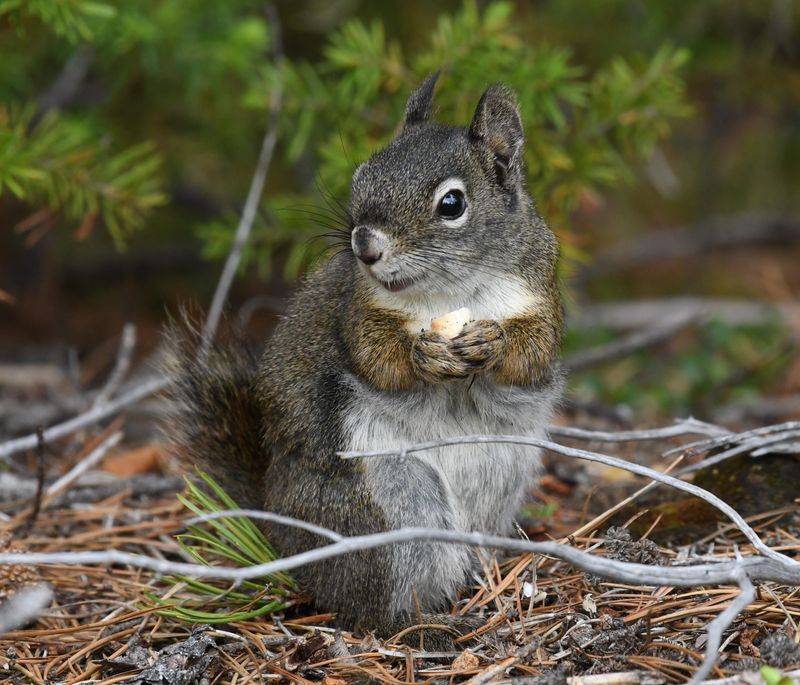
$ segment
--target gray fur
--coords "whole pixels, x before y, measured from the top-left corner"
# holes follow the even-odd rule
[[[432,112],[433,97],[435,86],[439,76],[439,72],[437,71],[428,76],[423,82],[410,96],[406,105],[404,126],[407,127],[427,122]]]
[[[359,248],[367,249],[365,235],[381,236],[381,256],[374,265],[361,262],[351,252],[340,254],[305,279],[265,348],[252,385],[237,387],[258,404],[259,421],[239,427],[252,446],[238,455],[252,462],[245,470],[234,460],[227,481],[252,483],[250,502],[279,513],[308,520],[349,536],[413,525],[495,533],[506,533],[529,485],[535,481],[539,466],[537,453],[507,444],[438,449],[403,459],[341,460],[335,453],[351,449],[388,448],[467,433],[509,433],[541,437],[562,389],[557,356],[562,320],[555,273],[557,243],[522,186],[520,152],[522,131],[513,94],[501,87],[487,90],[468,129],[428,123],[435,74],[410,96],[403,131],[354,174],[350,209],[354,227],[369,227],[358,236]],[[319,610],[337,611],[339,623],[350,629],[375,629],[385,634],[417,621],[414,593],[425,616],[446,609],[457,587],[466,580],[475,556],[468,548],[435,544],[408,544],[356,553],[301,569],[296,576],[314,593]],[[188,444],[201,464],[223,474],[226,456],[220,446],[230,429],[224,417],[230,398],[214,413],[212,403],[186,396],[188,420],[203,423],[209,449],[197,435]],[[463,340],[450,343],[427,332],[431,319],[465,305],[477,320]],[[274,525],[267,531],[281,554],[292,554],[324,543],[309,533]],[[467,196],[467,210],[459,221],[443,219],[436,211],[436,193],[446,192],[450,182]],[[498,381],[505,348],[526,360],[535,372],[506,384]],[[511,339],[507,319],[531,334]],[[425,348],[416,344],[425,337],[434,343]],[[183,389],[199,390],[190,382]]]

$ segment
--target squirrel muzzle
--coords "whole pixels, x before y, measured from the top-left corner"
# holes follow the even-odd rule
[[[382,232],[365,225],[361,225],[353,229],[351,239],[351,246],[356,257],[367,266],[371,266],[378,262],[387,252],[390,242],[388,237]]]

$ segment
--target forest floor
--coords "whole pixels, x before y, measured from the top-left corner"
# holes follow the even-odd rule
[[[218,624],[189,623],[164,614],[164,600],[186,589],[180,582],[138,568],[93,566],[0,567],[0,594],[10,595],[22,585],[44,581],[53,588],[53,603],[36,620],[0,637],[0,680],[11,683],[214,683],[279,682],[340,684],[348,682],[411,683],[429,682],[612,683],[676,683],[688,681],[702,659],[707,625],[739,595],[736,587],[648,587],[608,582],[558,560],[525,555],[480,557],[483,573],[474,586],[463,589],[451,612],[473,617],[480,628],[458,640],[452,652],[428,652],[423,641],[413,644],[336,631],[332,615],[316,615],[306,595],[293,594],[281,614]],[[4,550],[51,552],[113,549],[165,559],[187,560],[175,537],[192,514],[175,498],[183,483],[176,475],[181,469],[157,441],[134,448],[121,446],[97,470],[58,495],[44,498],[34,520],[27,483],[2,498]],[[692,553],[720,559],[735,559],[752,551],[736,527],[690,509],[658,489],[659,497],[621,512],[608,509],[647,481],[603,467],[558,469],[559,460],[549,460],[549,469],[519,529],[533,539],[568,540],[573,546],[617,559],[655,565],[672,563]],[[729,678],[767,665],[788,670],[800,667],[800,588],[766,583],[759,585],[757,597],[726,632],[714,678]],[[791,499],[784,505],[749,515],[748,521],[772,548],[796,558],[800,553],[800,505]],[[101,432],[70,439],[71,463],[60,465],[65,472],[121,426],[121,419]],[[220,600],[201,596],[183,601],[184,608],[212,611],[225,606],[224,583]],[[614,449],[632,460],[655,462],[654,446]],[[253,594],[251,608],[265,604],[268,589]],[[764,682],[742,674],[737,682]],[[674,509],[682,511],[676,527]]]

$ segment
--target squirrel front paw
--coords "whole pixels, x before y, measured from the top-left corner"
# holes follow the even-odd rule
[[[479,320],[468,323],[460,334],[449,342],[449,348],[452,353],[467,364],[472,371],[477,371],[490,368],[501,359],[505,340],[505,336],[502,326],[495,320]]]
[[[422,380],[429,383],[437,383],[450,380],[468,377],[471,372],[471,368],[468,362],[455,354],[450,348],[451,341],[442,335],[432,331],[423,331],[415,337],[412,345],[411,358],[415,373]]]

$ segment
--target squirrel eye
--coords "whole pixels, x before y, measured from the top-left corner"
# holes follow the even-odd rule
[[[438,214],[444,218],[450,220],[459,218],[464,212],[466,208],[466,202],[463,191],[457,189],[451,189],[441,199],[437,208]]]

